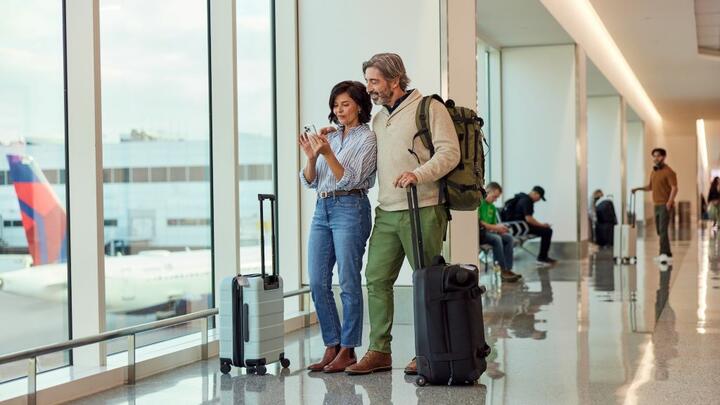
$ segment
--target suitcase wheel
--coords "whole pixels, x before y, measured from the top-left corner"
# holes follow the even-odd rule
[[[425,377],[421,375],[416,378],[415,383],[417,386],[422,387],[426,385],[427,383],[427,381]]]
[[[281,366],[284,368],[288,368],[290,365],[290,360],[286,358],[281,358],[283,359],[280,359]]]
[[[221,360],[220,370],[222,374],[228,374],[231,370],[231,365],[228,363],[230,362],[222,361]]]
[[[267,370],[265,366],[263,365],[261,365],[257,367],[257,375],[265,375],[267,372]]]

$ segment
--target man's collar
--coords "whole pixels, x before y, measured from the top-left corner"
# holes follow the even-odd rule
[[[395,110],[401,105],[403,101],[405,101],[413,91],[413,90],[409,89],[405,91],[405,93],[399,98],[398,98],[392,107],[386,105],[383,107],[387,108],[388,111],[391,115],[394,110]]]

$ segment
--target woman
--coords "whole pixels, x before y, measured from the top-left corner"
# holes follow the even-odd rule
[[[712,181],[707,200],[708,206],[707,210],[709,219],[713,220],[713,228],[717,228],[718,217],[720,214],[720,177],[715,177]]]
[[[363,316],[363,300],[361,286],[362,259],[371,229],[371,216],[367,190],[374,185],[376,173],[376,138],[368,124],[372,107],[371,100],[362,82],[343,81],[332,89],[329,101],[330,113],[328,119],[339,127],[336,131],[333,127],[321,129],[320,134],[300,134],[299,143],[308,160],[306,166],[299,174],[301,182],[308,188],[317,189],[318,197],[310,231],[308,247],[308,266],[311,293],[315,306],[326,350],[321,361],[308,367],[310,371],[339,372],[357,362],[354,348],[361,345]],[[343,312],[343,321],[341,326],[331,287],[333,266],[337,263]]]

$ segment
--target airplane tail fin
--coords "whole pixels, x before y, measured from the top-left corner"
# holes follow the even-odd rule
[[[66,211],[39,167],[31,157],[15,154],[8,154],[7,157],[10,169],[10,177],[13,182],[20,208],[23,227],[26,234],[29,249],[34,265],[67,262],[67,220]]]

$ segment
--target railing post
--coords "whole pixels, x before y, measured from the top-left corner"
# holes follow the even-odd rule
[[[136,360],[135,351],[136,349],[135,334],[128,335],[128,355],[127,378],[127,385],[134,385],[136,380]]]
[[[209,318],[205,317],[200,319],[201,327],[201,360],[208,360],[208,319]]]
[[[28,381],[27,394],[27,405],[36,405],[37,381],[37,358],[33,357],[28,360],[27,381]]]

